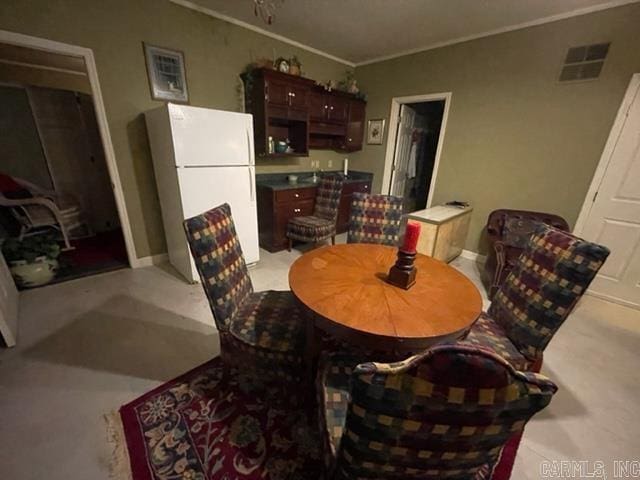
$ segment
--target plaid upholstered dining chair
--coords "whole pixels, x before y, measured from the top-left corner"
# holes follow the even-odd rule
[[[550,380],[540,374],[518,371],[501,357],[490,350],[467,345],[444,344],[403,361],[390,364],[368,363],[358,365],[353,369],[349,359],[338,355],[323,356],[318,377],[322,428],[324,436],[327,479],[415,479],[490,480],[505,444],[513,434],[521,432],[529,419],[548,405],[557,388]]]
[[[371,243],[395,246],[399,243],[403,202],[401,197],[394,196],[359,193],[354,193],[351,208],[347,243]]]
[[[338,175],[327,175],[322,177],[317,191],[313,215],[296,217],[289,220],[287,227],[286,235],[288,239],[288,250],[291,251],[293,241],[312,242],[316,243],[330,238],[335,245],[336,226],[339,206],[344,179]]]
[[[530,238],[521,255],[505,281],[498,290],[487,313],[483,313],[473,326],[463,342],[490,348],[502,356],[520,370],[540,371],[544,350],[573,309],[604,263],[609,253],[608,248],[584,240],[551,226],[541,224]]]
[[[274,291],[254,292],[236,232],[229,204],[224,204],[202,214],[186,220],[184,226],[191,252],[220,335],[222,359],[228,367],[239,369],[243,373],[255,374],[265,378],[300,380],[302,373],[302,354],[304,339],[303,313],[291,291]]]

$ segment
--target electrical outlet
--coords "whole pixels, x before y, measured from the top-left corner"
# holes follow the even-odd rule
[[[333,160],[328,160],[328,168],[332,168],[333,166]]]

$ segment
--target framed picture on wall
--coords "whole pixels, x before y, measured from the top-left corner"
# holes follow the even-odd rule
[[[368,121],[367,138],[367,144],[376,145],[382,145],[383,141],[385,123],[385,119],[373,119]]]
[[[188,94],[184,61],[184,56],[181,51],[173,50],[144,43],[144,48],[151,95],[154,100],[161,100],[182,103],[188,103]]]

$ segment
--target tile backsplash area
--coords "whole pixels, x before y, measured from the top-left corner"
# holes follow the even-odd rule
[[[296,172],[301,171],[312,171],[316,169],[327,170],[340,170],[343,164],[344,158],[348,158],[348,153],[341,153],[329,150],[311,150],[308,157],[278,158],[266,158],[256,157],[256,173]],[[312,160],[316,164],[312,166]]]

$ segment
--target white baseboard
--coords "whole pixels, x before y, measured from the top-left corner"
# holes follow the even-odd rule
[[[168,261],[168,254],[166,253],[159,254],[136,259],[136,261],[132,268],[139,268],[157,265],[164,263]]]
[[[604,294],[598,292],[594,292],[590,290],[586,290],[585,294],[599,299],[613,303],[626,307],[635,309],[640,311],[640,305],[620,298]]]
[[[476,263],[484,264],[486,261],[486,255],[482,255],[476,252],[473,252],[469,250],[463,249],[460,255],[463,258],[469,259],[470,260],[478,262]]]

